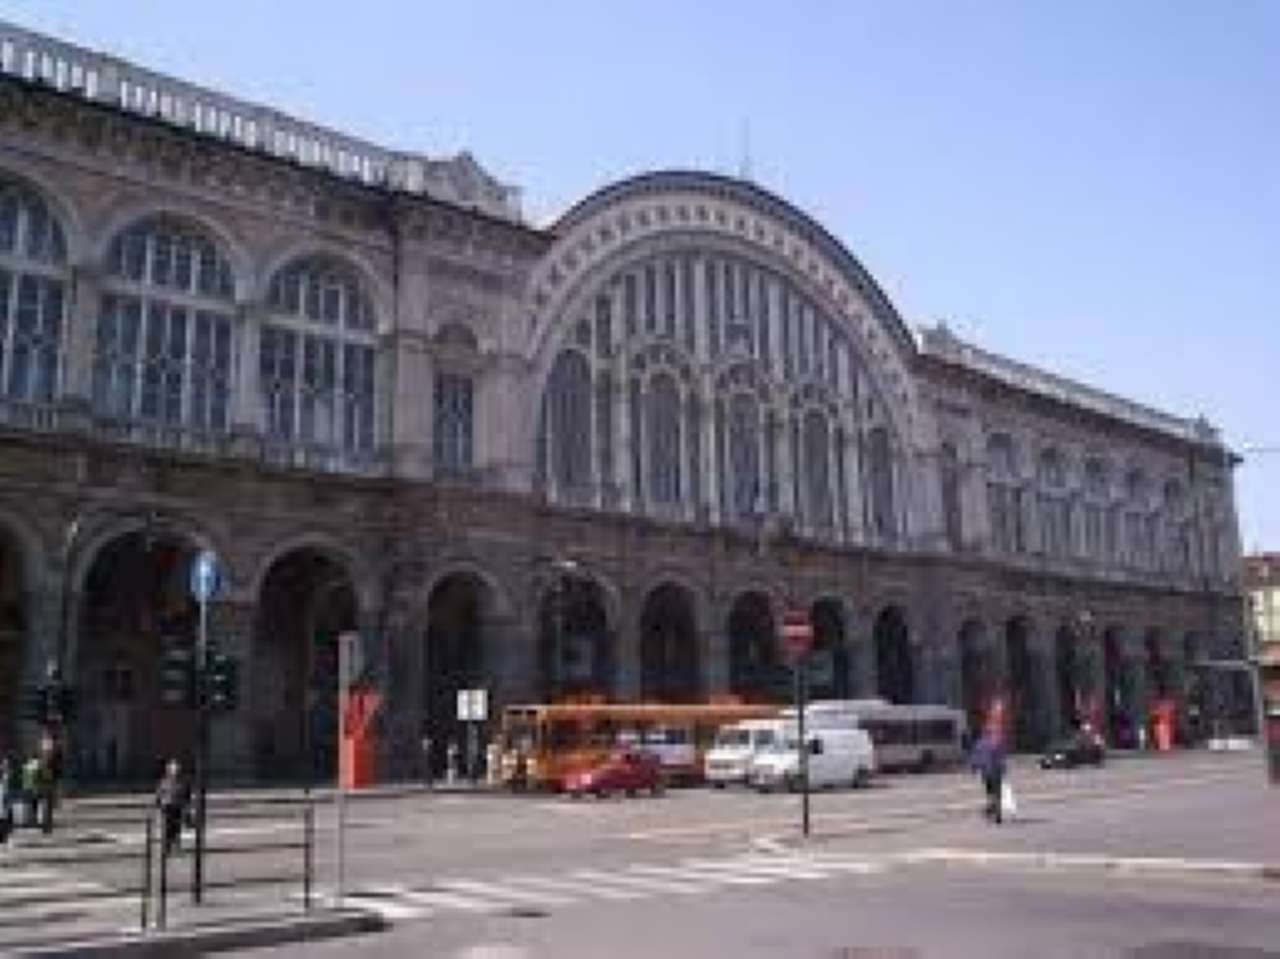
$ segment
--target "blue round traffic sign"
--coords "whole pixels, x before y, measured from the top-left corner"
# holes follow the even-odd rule
[[[190,577],[190,590],[196,601],[204,604],[217,595],[221,586],[221,574],[216,554],[206,549],[199,552],[193,560]]]

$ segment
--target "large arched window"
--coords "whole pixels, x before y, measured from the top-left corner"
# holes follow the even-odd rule
[[[1108,477],[1105,464],[1095,457],[1087,460],[1084,469],[1084,541],[1085,553],[1088,558],[1096,561],[1107,560],[1113,553],[1114,530],[1109,538],[1106,534],[1110,524],[1108,517]]]
[[[874,526],[875,532],[882,538],[893,539],[897,533],[897,528],[891,438],[885,426],[872,429],[869,435],[870,484],[872,497]]]
[[[811,410],[805,415],[803,423],[804,465],[806,480],[806,517],[814,531],[829,531],[832,525],[830,473],[829,463],[830,455],[829,434],[826,417],[818,410]]]
[[[681,466],[680,443],[681,401],[675,379],[669,373],[661,373],[652,377],[648,383],[646,438],[648,443],[649,495],[654,503],[667,505],[679,503],[681,495]]]
[[[1071,542],[1070,529],[1070,505],[1066,489],[1066,470],[1063,456],[1056,448],[1050,448],[1042,452],[1038,466],[1038,507],[1041,537],[1041,550],[1047,556],[1061,558],[1069,555]]]
[[[58,392],[58,373],[67,296],[66,245],[62,227],[40,195],[15,181],[0,177],[0,394],[19,401],[50,402]]]
[[[940,458],[940,488],[945,533],[948,545],[955,552],[963,547],[963,532],[960,493],[959,461],[956,447],[952,442],[942,444]]]
[[[1022,491],[1016,475],[1016,456],[1013,441],[1007,434],[993,434],[988,441],[988,502],[990,517],[992,547],[995,551],[1005,553],[1021,553],[1027,548],[1022,513]]]
[[[106,276],[96,334],[93,395],[95,410],[108,416],[218,432],[229,430],[233,366],[233,276],[228,259],[206,232],[190,223],[167,216],[151,216],[113,238],[108,252]]]
[[[559,493],[579,499],[589,492],[591,481],[591,415],[592,383],[589,362],[576,350],[564,350],[557,358],[548,383],[545,409],[547,420],[551,473]]]
[[[330,256],[313,256],[295,261],[275,274],[269,286],[267,302],[270,317],[262,329],[259,356],[260,386],[267,436],[274,440],[348,452],[370,452],[375,446],[376,343],[374,314],[369,295],[354,268]]]

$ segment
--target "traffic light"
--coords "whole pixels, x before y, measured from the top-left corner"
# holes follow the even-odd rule
[[[234,711],[238,703],[238,663],[231,655],[215,652],[209,655],[206,672],[206,682],[207,704],[213,710],[227,712]]]
[[[160,698],[163,705],[191,708],[195,706],[195,682],[193,657],[191,648],[170,642],[162,651],[160,663]]]

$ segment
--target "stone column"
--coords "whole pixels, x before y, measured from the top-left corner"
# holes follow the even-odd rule
[[[233,434],[246,440],[259,436],[264,430],[260,377],[260,350],[261,330],[266,312],[260,304],[242,304],[239,309],[235,325],[236,374],[231,382],[233,391],[231,415]]]
[[[47,664],[51,659],[61,663],[63,677],[66,682],[79,685],[74,662],[65,661],[68,652],[62,649],[62,581],[60,572],[49,577],[44,584],[24,591],[25,630],[20,651],[20,678],[13,691],[21,698],[27,688],[45,681]],[[20,716],[17,728],[19,747],[12,752],[29,755],[37,745],[41,730],[37,723]],[[68,745],[68,759],[74,756],[74,725],[72,740]],[[22,703],[20,698],[15,706]]]
[[[87,416],[92,405],[92,370],[97,316],[101,305],[101,279],[97,270],[91,266],[77,265],[72,270],[71,288],[64,328],[64,341],[62,347],[62,394],[65,406],[77,408]]]

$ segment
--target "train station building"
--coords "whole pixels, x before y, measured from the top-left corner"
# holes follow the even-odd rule
[[[226,581],[210,612],[213,641],[240,661],[237,709],[213,721],[214,766],[237,779],[301,777],[333,767],[337,634],[355,629],[364,638],[369,681],[381,696],[379,770],[389,778],[416,770],[425,732],[442,748],[453,737],[456,690],[485,687],[494,705],[587,695],[623,700],[785,699],[791,686],[775,637],[783,609],[808,609],[817,634],[810,675],[814,695],[951,703],[978,717],[995,695],[1008,699],[1018,744],[1028,749],[1090,715],[1118,742],[1133,736],[1157,699],[1176,702],[1182,740],[1193,738],[1205,691],[1193,664],[1241,655],[1243,605],[1231,452],[1209,422],[1172,415],[1000,356],[941,327],[913,329],[841,240],[785,199],[747,181],[699,172],[649,172],[598,189],[545,228],[522,218],[519,193],[466,155],[440,159],[396,151],[0,22],[0,748],[19,749],[36,735],[19,713],[20,690],[55,660],[80,694],[68,754],[79,779],[150,779],[160,758],[191,749],[191,714],[160,702],[157,661],[166,644],[192,642],[198,620],[187,577],[194,551],[215,550]]]

